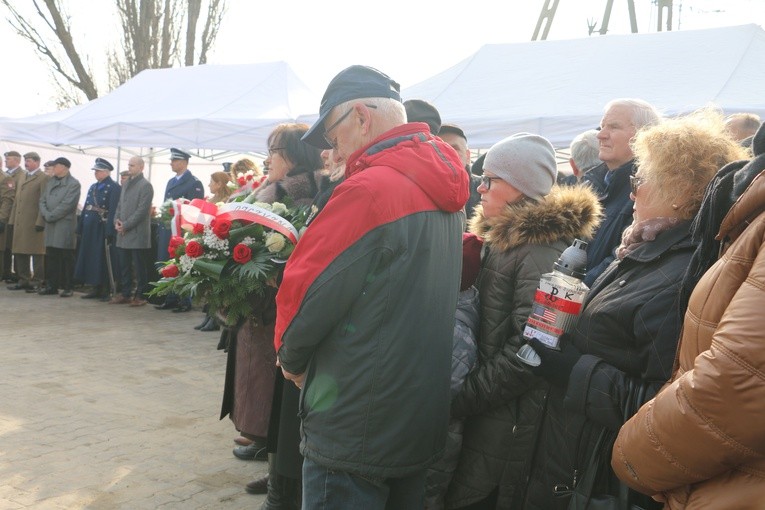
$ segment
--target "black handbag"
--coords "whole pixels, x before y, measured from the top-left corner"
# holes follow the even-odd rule
[[[584,468],[582,477],[575,486],[567,508],[571,510],[645,510],[645,508],[632,501],[630,489],[620,481],[618,495],[608,494],[601,494],[593,495],[595,483],[599,476],[610,476],[611,468],[610,464],[613,446],[618,432],[604,428],[599,435],[592,452]],[[645,399],[646,385],[634,382],[630,380],[623,410],[623,416],[625,421],[635,414]]]

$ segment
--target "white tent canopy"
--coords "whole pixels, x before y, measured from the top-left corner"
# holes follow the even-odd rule
[[[83,105],[59,112],[20,119],[0,119],[0,138],[7,140],[50,143],[57,145],[128,147],[182,147],[192,149],[215,149],[246,152],[264,152],[268,134],[280,122],[313,121],[320,97],[309,89],[284,62],[246,65],[208,65],[144,71],[109,94]]]
[[[729,113],[741,111],[765,115],[765,31],[756,25],[712,29],[649,34],[601,36],[574,40],[485,45],[471,57],[433,77],[402,91],[405,99],[426,99],[437,107],[443,121],[459,125],[467,134],[471,148],[486,148],[505,137],[521,131],[537,133],[546,137],[557,147],[566,147],[576,135],[599,124],[605,104],[613,98],[636,97],[646,100],[668,115],[685,113],[712,103]]]

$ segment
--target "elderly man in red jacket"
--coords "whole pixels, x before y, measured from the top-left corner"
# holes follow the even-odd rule
[[[346,177],[302,237],[288,262],[278,296],[275,344],[285,377],[302,387],[301,402],[303,470],[303,508],[422,508],[425,469],[442,454],[448,424],[451,340],[460,277],[462,209],[468,197],[468,179],[456,151],[432,134],[425,123],[407,123],[397,83],[381,72],[365,66],[352,66],[339,73],[329,85],[320,105],[320,117],[303,139],[316,147],[335,149],[335,157],[346,161]]]

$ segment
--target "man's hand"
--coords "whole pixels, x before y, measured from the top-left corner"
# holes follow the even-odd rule
[[[122,220],[117,219],[115,222],[115,230],[120,234],[124,234],[124,227],[122,222],[120,221]]]
[[[289,372],[282,367],[279,358],[277,357],[276,365],[282,369],[283,376],[288,380],[292,381],[299,389],[302,389],[305,380],[305,376],[306,376],[305,372],[300,374],[294,374]]]

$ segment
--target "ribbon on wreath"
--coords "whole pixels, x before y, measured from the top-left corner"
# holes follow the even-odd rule
[[[292,224],[284,218],[273,212],[251,204],[243,202],[237,202],[235,203],[228,203],[218,208],[218,213],[217,218],[232,221],[237,220],[250,223],[256,223],[264,226],[282,234],[294,244],[297,244],[298,232]]]
[[[183,199],[178,199],[173,203],[174,215],[171,224],[172,236],[183,236],[183,230],[193,231],[196,225],[208,226],[217,213],[217,206],[202,199],[194,199],[190,201]]]
[[[286,219],[273,212],[258,206],[242,202],[227,203],[220,207],[201,199],[196,199],[189,201],[185,199],[178,199],[173,203],[174,215],[171,224],[172,235],[183,237],[183,230],[194,231],[196,226],[208,227],[214,218],[232,221],[237,220],[249,223],[257,223],[282,234],[294,244],[297,243],[298,233],[294,226]]]

